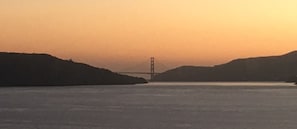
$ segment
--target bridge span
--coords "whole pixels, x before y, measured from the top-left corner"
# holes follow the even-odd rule
[[[116,73],[123,74],[145,74],[150,75],[150,79],[152,80],[153,79],[155,75],[160,74],[160,73],[155,72],[155,59],[156,58],[152,57],[150,59],[150,72],[125,72],[127,71],[122,72],[118,72]]]

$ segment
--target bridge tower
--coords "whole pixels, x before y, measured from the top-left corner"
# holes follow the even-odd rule
[[[152,57],[150,59],[151,64],[150,62],[150,71],[151,79],[150,77],[151,81],[154,77],[155,75],[155,59],[156,58]]]

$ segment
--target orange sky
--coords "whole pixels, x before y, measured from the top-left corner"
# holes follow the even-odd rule
[[[36,53],[48,53],[59,57],[65,59],[71,58],[76,61],[83,62],[96,66],[108,68],[116,71],[128,69],[149,60],[149,56],[154,56],[163,64],[169,68],[184,65],[213,65],[223,63],[235,58],[240,58],[257,56],[278,55],[297,49],[297,0],[250,0],[246,1],[234,0],[0,0],[0,51],[8,51]]]

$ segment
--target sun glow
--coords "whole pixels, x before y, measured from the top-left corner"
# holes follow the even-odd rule
[[[112,1],[108,0],[61,0],[57,1],[43,0],[7,0],[5,1],[0,1],[0,51],[7,51],[49,53],[64,58],[71,58],[100,67],[105,67],[113,69],[119,69],[147,59],[152,55],[170,65],[171,66],[186,65],[212,65],[225,62],[234,58],[255,56],[274,55],[282,54],[297,49],[297,40],[296,36],[297,30],[297,1],[291,0],[251,0],[247,1],[229,0],[186,0],[182,1],[176,0],[116,0]]]

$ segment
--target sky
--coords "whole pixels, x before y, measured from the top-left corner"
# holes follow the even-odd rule
[[[275,55],[280,55],[297,49],[297,0],[247,0],[243,1],[239,0],[0,0],[0,51],[7,52],[42,53],[47,53],[63,59],[71,59],[75,61],[82,62],[98,67],[108,68],[114,71],[120,71],[127,70],[132,71],[136,69],[144,71],[148,70],[150,57],[154,56],[161,65],[157,66],[160,70],[168,69],[184,65],[210,66],[224,63],[236,58],[240,58]]]

